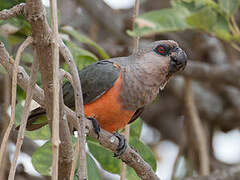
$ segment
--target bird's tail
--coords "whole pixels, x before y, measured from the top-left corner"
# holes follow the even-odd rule
[[[46,125],[47,123],[48,125],[46,114],[46,110],[44,108],[40,107],[37,108],[31,111],[30,115],[29,116],[27,121],[26,130],[31,131],[38,129]],[[20,126],[18,126],[17,125],[16,130],[19,130]]]

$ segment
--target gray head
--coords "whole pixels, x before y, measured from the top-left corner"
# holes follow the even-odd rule
[[[168,69],[168,76],[170,76],[176,72],[179,71],[184,70],[186,66],[187,62],[187,56],[185,52],[179,47],[178,43],[172,40],[163,40],[159,41],[156,41],[144,48],[139,50],[137,53],[138,56],[145,56],[144,61],[150,61],[156,65],[160,64],[162,68],[163,67]]]
[[[187,57],[186,53],[182,50],[176,42],[172,40],[163,40],[159,41],[156,41],[141,49],[139,49],[135,55],[135,64],[138,64],[139,67],[141,67],[143,73],[142,78],[143,78],[150,84],[157,84],[161,86],[159,87],[164,87],[167,82],[172,75],[176,72],[180,71],[184,69],[187,63]]]

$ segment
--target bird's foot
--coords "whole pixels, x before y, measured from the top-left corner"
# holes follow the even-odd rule
[[[127,143],[125,138],[124,135],[121,134],[117,132],[116,131],[113,135],[119,139],[119,144],[116,150],[118,152],[114,153],[114,157],[120,157],[125,151],[127,147]]]
[[[93,117],[88,117],[87,119],[92,121],[92,123],[94,130],[97,135],[97,138],[99,138],[99,134],[101,130],[100,126],[97,120]]]

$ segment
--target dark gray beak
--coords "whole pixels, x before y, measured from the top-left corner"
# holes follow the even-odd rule
[[[173,49],[172,54],[170,57],[170,64],[168,70],[169,75],[171,75],[176,72],[181,70],[181,71],[185,69],[187,62],[187,56],[186,54],[181,48],[177,47]]]

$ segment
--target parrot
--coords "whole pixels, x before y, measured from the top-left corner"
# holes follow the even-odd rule
[[[120,156],[125,150],[126,141],[123,135],[117,132],[121,129],[138,118],[143,111],[145,106],[149,104],[157,97],[159,90],[164,88],[170,77],[177,72],[185,69],[187,62],[187,54],[179,47],[178,43],[172,40],[160,40],[148,44],[143,48],[139,48],[136,53],[126,57],[120,57],[103,60],[97,62],[89,65],[78,72],[79,74],[82,90],[84,109],[84,113],[87,118],[92,121],[96,133],[99,133],[101,128],[115,135],[119,140],[119,145],[117,151]],[[45,117],[46,120],[46,109],[39,107],[30,112],[26,129],[30,131],[40,128],[47,124],[47,120],[38,122],[37,119]],[[74,91],[71,83],[67,81],[62,87],[64,104],[73,110],[75,106],[74,97]]]

